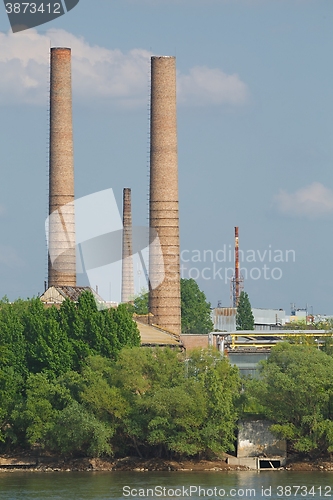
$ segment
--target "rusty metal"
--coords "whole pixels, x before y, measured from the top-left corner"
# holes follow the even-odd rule
[[[235,270],[234,275],[231,280],[231,289],[232,307],[237,308],[241,291],[243,290],[243,283],[244,279],[240,272],[239,251],[239,228],[235,226]]]
[[[132,237],[132,222],[131,199],[131,188],[124,188],[123,193],[123,228],[122,251],[122,285],[121,302],[129,302],[134,300],[134,285],[133,262]]]
[[[212,314],[212,318],[214,325],[214,330],[219,331],[223,331],[227,332],[232,331],[236,329],[236,317],[237,309],[230,307],[221,307],[213,309]]]
[[[235,226],[235,306],[238,306],[239,297],[240,293],[239,278],[240,274],[239,269],[239,234],[238,232],[239,228]]]

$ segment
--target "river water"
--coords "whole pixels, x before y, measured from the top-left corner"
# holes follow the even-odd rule
[[[223,498],[284,499],[289,498],[314,500],[318,499],[333,498],[333,472],[305,472],[277,471],[184,472],[53,472],[48,473],[30,472],[0,472],[0,500],[107,500],[111,499],[118,500],[145,498],[157,499],[190,498],[194,500],[211,498],[216,499]]]

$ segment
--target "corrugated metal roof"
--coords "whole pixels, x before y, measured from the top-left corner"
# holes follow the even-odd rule
[[[154,345],[159,346],[168,345],[181,347],[182,345],[179,337],[163,330],[155,326],[148,325],[140,322],[136,321],[140,333],[141,339],[141,345],[145,345],[150,346]]]
[[[65,286],[51,286],[40,296],[40,300],[44,303],[50,304],[52,303],[57,304],[61,304],[65,299],[69,299],[74,302],[77,302],[81,294],[85,291],[90,291],[93,295],[96,301],[101,304],[103,304],[106,302],[90,287],[83,287],[75,286],[77,287]]]

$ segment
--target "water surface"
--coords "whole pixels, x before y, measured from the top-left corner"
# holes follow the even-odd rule
[[[328,472],[250,471],[206,472],[58,472],[43,473],[37,472],[0,472],[0,500],[106,500],[111,499],[118,500],[146,498],[156,499],[161,498],[191,498],[195,500],[206,498],[254,498],[258,499],[269,498],[273,500],[290,498],[311,500],[333,498],[333,473]]]

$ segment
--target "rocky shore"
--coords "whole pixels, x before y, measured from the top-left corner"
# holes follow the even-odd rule
[[[11,455],[2,455],[0,458],[0,472],[29,471],[52,472],[91,471],[133,471],[138,472],[161,471],[208,471],[223,472],[237,470],[249,471],[248,467],[227,465],[226,458],[210,461],[204,460],[186,460],[180,461],[157,459],[141,459],[134,457],[128,457],[120,459],[94,458],[96,459],[86,458],[64,459],[50,455],[45,455],[37,457],[34,455],[15,456]],[[323,459],[312,461],[305,459],[301,461],[295,458],[288,461],[286,466],[280,468],[277,470],[304,471],[333,471],[333,462]]]

